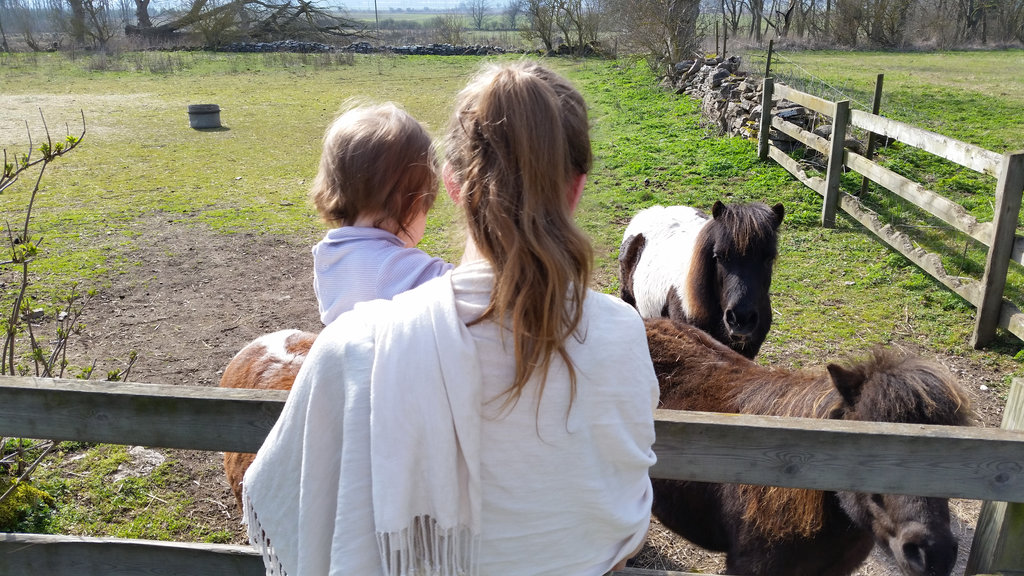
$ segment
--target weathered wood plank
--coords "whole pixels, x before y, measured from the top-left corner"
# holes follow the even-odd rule
[[[880,111],[883,84],[884,82],[884,74],[877,74],[875,88],[872,103],[872,114],[878,115]],[[873,132],[869,132],[868,135],[865,154],[864,155],[866,159],[871,160],[874,156],[875,145],[877,140],[876,136]],[[864,175],[861,182],[860,196],[864,196],[867,192],[869,179]]]
[[[1000,326],[1012,333],[1022,340],[1024,340],[1024,314],[1014,305],[1008,301],[1004,300],[1000,320]]]
[[[847,126],[849,121],[850,105],[849,100],[845,100],[835,103],[835,112],[830,141],[824,196],[821,220],[823,227],[830,228],[834,227],[839,203],[841,177],[844,170],[845,146]]]
[[[835,116],[836,104],[816,96],[799,91],[785,84],[776,83],[774,92],[776,97],[788,100],[810,109],[831,117]]]
[[[0,538],[0,574],[8,576],[72,575],[77,576],[178,576],[187,575],[264,576],[263,558],[249,546],[239,546],[124,539],[1,533]]]
[[[965,572],[967,576],[983,572],[1005,572],[1009,570],[1024,570],[1024,504],[991,501],[987,501],[983,505],[977,524],[972,546]],[[1014,379],[1004,410],[1001,427],[1007,430],[1024,431],[1024,379]]]
[[[980,283],[973,279],[949,275],[942,264],[940,256],[916,246],[908,236],[898,231],[888,224],[883,224],[876,213],[867,208],[857,199],[847,194],[841,194],[840,203],[844,211],[871,231],[884,242],[910,260],[948,288],[975,306],[981,301],[982,288]]]
[[[768,155],[805,185],[815,191],[820,195],[824,195],[824,180],[819,177],[814,177],[808,176],[798,163],[776,147],[770,145]]]
[[[1018,222],[1024,191],[1024,152],[1003,155],[996,191],[996,203],[991,244],[986,260],[986,267],[981,279],[983,290],[981,301],[977,305],[975,329],[970,344],[979,349],[985,346],[994,338],[997,325],[1000,317],[1010,257],[1014,247],[1015,233]]]
[[[1024,502],[1024,468],[1019,461],[1024,449],[1024,434],[995,429],[913,426],[877,423],[828,421],[667,411],[658,411],[657,463],[651,476],[714,482],[742,482],[825,489],[843,489]],[[0,377],[0,435],[65,439],[211,450],[256,451],[283,405],[284,393],[271,391],[224,390],[217,388],[67,381]],[[62,402],[53,403],[53,394],[64,394],[76,404],[72,410]],[[18,416],[26,406],[35,410],[35,416]],[[264,411],[256,418],[245,409]],[[75,386],[84,387],[87,392],[75,393]]]
[[[762,93],[762,108],[759,123],[758,148],[758,156],[761,161],[768,159],[768,149],[770,145],[770,132],[769,127],[772,121],[771,111],[773,104],[772,100],[774,81],[772,77],[767,77],[763,80]]]
[[[94,382],[78,380],[58,380],[0,376],[0,436],[12,436],[218,451],[255,452],[278,417],[287,392],[264,391],[127,383]]]
[[[824,155],[828,155],[830,147],[829,140],[811,132],[803,129],[799,126],[773,115],[771,123],[773,127]]]
[[[986,149],[904,123],[858,110],[851,110],[850,121],[853,125],[866,130],[889,137],[939,156],[981,173],[997,176],[1002,162],[1001,155]]]
[[[862,175],[922,209],[934,215],[964,233],[986,245],[990,245],[993,226],[988,222],[980,222],[966,211],[962,206],[943,197],[917,183],[873,162],[854,152],[847,150],[845,164]]]
[[[0,574],[7,576],[73,575],[78,576],[180,576],[184,575],[225,576],[264,576],[263,560],[253,548],[246,546],[221,545],[109,538],[97,538],[50,535],[0,533]],[[610,574],[614,576],[698,576],[691,573],[683,572],[627,568]]]
[[[894,424],[730,415],[659,410],[656,415],[656,453],[659,459],[651,471],[651,477],[711,482],[750,483],[829,490],[847,490],[877,493],[898,493],[952,498],[991,499],[1024,502],[1024,433],[995,429]]]
[[[1014,242],[1013,249],[1010,256],[1010,260],[1019,264],[1024,265],[1024,237],[1016,236]]]
[[[626,568],[622,570],[612,572],[610,576],[708,576],[688,572],[668,571],[648,569],[630,568]]]

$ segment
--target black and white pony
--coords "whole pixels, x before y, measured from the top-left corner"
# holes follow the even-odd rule
[[[727,205],[716,201],[710,217],[698,209],[685,206],[655,206],[639,212],[626,228],[619,254],[621,297],[636,308],[644,318],[664,317],[694,325],[748,358],[755,357],[766,337],[772,321],[769,291],[777,248],[777,232],[784,216],[783,204],[771,206],[761,203]]]

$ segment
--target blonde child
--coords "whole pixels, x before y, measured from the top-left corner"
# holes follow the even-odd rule
[[[447,272],[453,266],[414,247],[424,236],[427,212],[432,206],[438,191],[438,167],[430,136],[418,121],[393,103],[352,108],[335,119],[326,131],[318,173],[312,186],[311,198],[323,221],[332,227],[322,240],[313,247],[315,288],[322,322],[326,325],[361,301],[390,298]]]

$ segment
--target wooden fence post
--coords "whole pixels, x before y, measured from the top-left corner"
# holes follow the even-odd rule
[[[872,103],[872,114],[878,115],[880,111],[881,97],[884,78],[884,74],[877,74],[874,95]],[[865,156],[870,161],[874,154],[876,135],[873,131],[868,133]],[[859,195],[863,196],[867,191],[870,180],[864,175]]]
[[[981,302],[975,303],[977,307],[975,330],[971,338],[971,345],[976,349],[982,348],[992,340],[999,322],[1002,309],[1003,296],[1010,257],[1013,248],[1024,188],[1024,151],[1004,154],[996,191],[996,201],[993,230],[987,257],[985,272],[981,279],[983,290]]]
[[[836,102],[835,114],[833,121],[830,149],[825,185],[825,192],[821,220],[824,227],[831,228],[835,227],[835,219],[838,206],[840,190],[840,180],[843,170],[846,133],[850,115],[850,104],[848,100]]]
[[[1024,574],[1024,503],[1013,503],[986,501],[982,507],[964,574],[968,576],[984,573],[1001,573],[1007,576]],[[1001,428],[1011,430],[1024,430],[1024,379],[1014,379],[1004,411]]]
[[[774,82],[772,77],[767,77],[763,79],[762,94],[762,108],[759,126],[758,143],[758,156],[761,161],[767,160],[770,146],[771,112],[773,105]]]

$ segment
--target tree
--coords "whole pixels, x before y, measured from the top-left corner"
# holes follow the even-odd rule
[[[555,0],[555,25],[561,33],[567,46],[576,54],[583,55],[589,45],[596,44],[600,25],[600,19],[603,9],[601,0]]]
[[[618,22],[623,39],[631,47],[646,54],[651,67],[657,69],[679,62],[699,48],[701,39],[697,30],[697,18],[699,14],[699,0],[610,0],[609,5],[614,21]]]
[[[82,5],[86,19],[85,24],[85,33],[96,45],[103,47],[118,32],[115,23],[115,17],[108,0],[82,0]]]
[[[7,0],[0,0],[0,51],[5,52],[9,52],[10,48],[5,30],[3,26],[3,20],[7,18],[8,22],[11,19],[9,15],[11,11],[9,6]]]
[[[738,31],[741,20],[744,14],[744,4],[743,0],[721,0],[721,8],[724,20],[725,27],[732,36],[736,36]]]
[[[525,7],[525,0],[510,0],[506,6],[504,14],[506,19],[508,29],[513,30],[517,30],[519,16],[523,14]]]
[[[547,51],[554,51],[554,37],[556,26],[557,5],[555,0],[525,0],[525,12],[530,25],[522,31],[522,35],[529,40],[539,40]]]
[[[183,29],[194,28],[200,30],[208,44],[215,45],[246,38],[262,40],[293,39],[324,40],[365,36],[365,27],[360,23],[345,16],[334,14],[318,5],[315,0],[230,0],[219,4],[214,0],[189,0],[186,11],[172,21],[156,26],[146,26],[140,21],[138,25],[125,27],[126,33],[151,38],[172,36]],[[141,4],[136,0],[137,12]]]
[[[485,18],[489,9],[489,5],[488,0],[466,0],[463,5],[468,13],[475,29],[479,30],[483,29]]]
[[[136,8],[135,11],[136,21],[139,28],[152,28],[152,22],[149,13],[150,0],[134,0]]]
[[[465,28],[463,17],[455,11],[450,11],[433,19],[433,23],[435,34],[441,42],[454,45],[462,44],[462,34]]]
[[[749,36],[755,43],[760,44],[762,41],[762,25],[764,17],[764,0],[746,0],[750,15],[750,21]]]
[[[85,0],[67,0],[71,10],[71,17],[69,22],[71,39],[77,45],[84,45],[86,37],[85,17]]]

